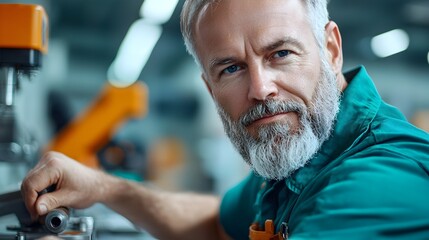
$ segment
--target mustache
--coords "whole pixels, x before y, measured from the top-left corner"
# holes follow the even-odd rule
[[[306,106],[300,103],[293,101],[270,100],[266,100],[257,104],[249,109],[244,115],[240,117],[239,122],[244,126],[248,126],[257,120],[274,115],[290,112],[297,112],[300,118],[306,111]]]

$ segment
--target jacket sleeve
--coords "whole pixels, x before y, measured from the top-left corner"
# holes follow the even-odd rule
[[[399,153],[384,149],[375,148],[360,154],[354,158],[345,160],[339,165],[329,171],[322,172],[316,181],[304,191],[290,218],[290,239],[429,239],[429,178],[425,161],[418,161],[407,156],[406,152]]]

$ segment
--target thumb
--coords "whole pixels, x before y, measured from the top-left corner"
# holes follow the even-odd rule
[[[64,205],[63,201],[61,201],[61,195],[57,193],[59,192],[57,191],[53,192],[44,194],[39,197],[36,203],[36,210],[39,216],[45,215],[46,214],[50,211],[54,209]]]

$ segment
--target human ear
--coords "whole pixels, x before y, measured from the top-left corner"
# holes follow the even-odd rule
[[[343,62],[342,45],[342,41],[341,36],[338,25],[334,22],[330,21],[326,24],[325,29],[326,48],[327,52],[328,60],[332,67],[332,68],[336,74],[340,74],[342,70]]]

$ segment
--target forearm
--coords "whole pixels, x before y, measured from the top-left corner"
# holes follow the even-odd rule
[[[222,231],[218,224],[218,218],[219,198],[212,196],[187,193],[170,193],[158,191],[146,188],[140,184],[108,176],[106,176],[106,181],[104,185],[108,187],[104,196],[101,200],[105,205],[127,218],[135,224],[143,228],[158,238],[163,239],[221,239]]]

